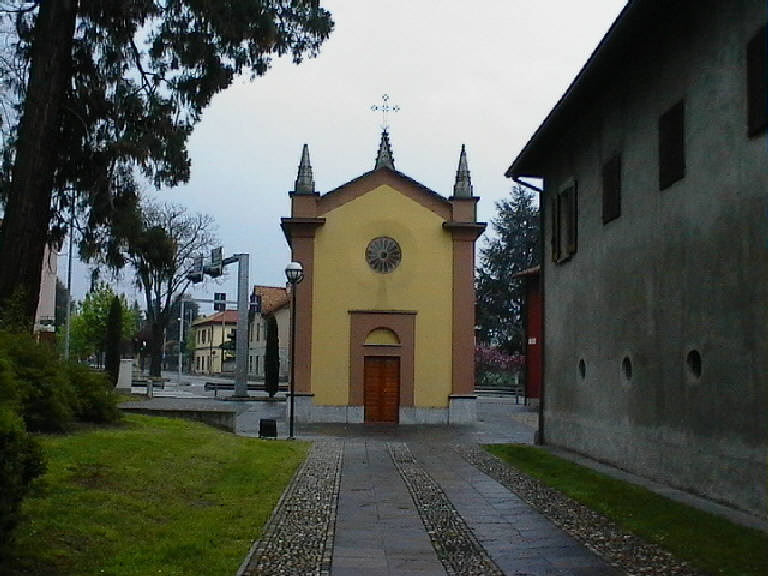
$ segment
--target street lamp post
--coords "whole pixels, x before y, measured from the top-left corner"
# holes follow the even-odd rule
[[[296,330],[296,287],[303,279],[303,268],[301,263],[293,261],[288,264],[285,270],[286,277],[291,286],[291,298],[292,302],[291,313],[291,368],[290,375],[291,379],[290,386],[290,403],[289,426],[289,439],[295,439],[294,434],[294,408],[295,386],[295,352]]]

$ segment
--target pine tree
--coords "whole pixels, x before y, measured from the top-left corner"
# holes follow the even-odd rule
[[[498,216],[492,220],[493,235],[480,251],[480,265],[477,270],[476,285],[476,321],[479,328],[479,338],[481,342],[504,350],[508,353],[522,350],[522,328],[523,284],[514,275],[539,263],[539,209],[533,202],[533,194],[523,187],[515,185],[511,191],[510,196],[497,202]]]
[[[120,354],[122,335],[122,305],[120,299],[115,295],[112,300],[107,320],[105,340],[105,365],[106,371],[113,383],[117,383],[119,373],[120,359]]]
[[[278,392],[279,379],[279,345],[278,326],[274,315],[267,316],[267,333],[265,363],[265,389],[271,399]]]
[[[72,202],[76,204],[87,237],[92,229],[119,225],[122,213],[136,203],[133,171],[137,170],[157,187],[178,185],[189,180],[188,138],[211,99],[244,73],[259,77],[269,69],[272,57],[290,54],[294,62],[316,55],[333,28],[332,16],[314,0],[283,2],[268,0],[232,0],[225,2],[138,0],[16,0],[7,3],[6,12],[16,14],[14,46],[21,71],[10,90],[18,91],[18,122],[6,144],[0,176],[0,201],[5,203],[3,227],[0,231],[0,310],[16,296],[31,328],[38,300],[42,260],[46,242],[57,244],[64,236]],[[114,251],[115,263],[119,264],[120,254]]]

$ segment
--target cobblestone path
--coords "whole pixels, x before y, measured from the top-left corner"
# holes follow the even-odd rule
[[[248,557],[239,571],[237,576],[258,576],[287,575],[304,576],[329,574],[338,496],[343,444],[339,442],[316,442],[291,483],[284,493],[264,531],[261,539],[254,544]]]

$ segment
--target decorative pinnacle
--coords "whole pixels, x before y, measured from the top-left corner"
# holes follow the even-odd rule
[[[386,167],[394,171],[395,169],[393,156],[389,139],[389,135],[386,127],[382,132],[380,144],[379,146],[374,170],[377,170],[383,167]]]
[[[465,146],[466,145],[462,144],[458,168],[455,181],[453,195],[455,197],[472,197],[473,191],[470,177],[470,173],[468,169]]]
[[[294,193],[297,194],[315,194],[315,186],[310,161],[308,144],[304,143],[303,148],[302,155],[298,171],[298,176],[295,182]]]

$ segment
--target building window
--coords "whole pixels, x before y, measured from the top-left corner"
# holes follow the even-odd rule
[[[196,370],[199,371],[200,371],[200,357],[197,357],[196,360]]]
[[[752,137],[765,132],[768,127],[768,35],[764,24],[760,29],[749,41],[747,47],[747,81],[748,115],[748,134]]]
[[[207,329],[201,331],[202,337],[202,343],[204,344],[206,343]]]
[[[578,187],[576,181],[574,183],[554,196],[551,203],[551,237],[552,261],[561,262],[568,259],[577,252],[578,242]]]
[[[659,189],[663,190],[685,176],[684,117],[684,101],[680,100],[659,118]]]
[[[256,340],[259,341],[261,340],[261,323],[257,323],[256,326]]]
[[[605,163],[602,170],[603,192],[603,211],[602,215],[603,223],[605,224],[617,218],[621,215],[621,155],[617,154]]]

